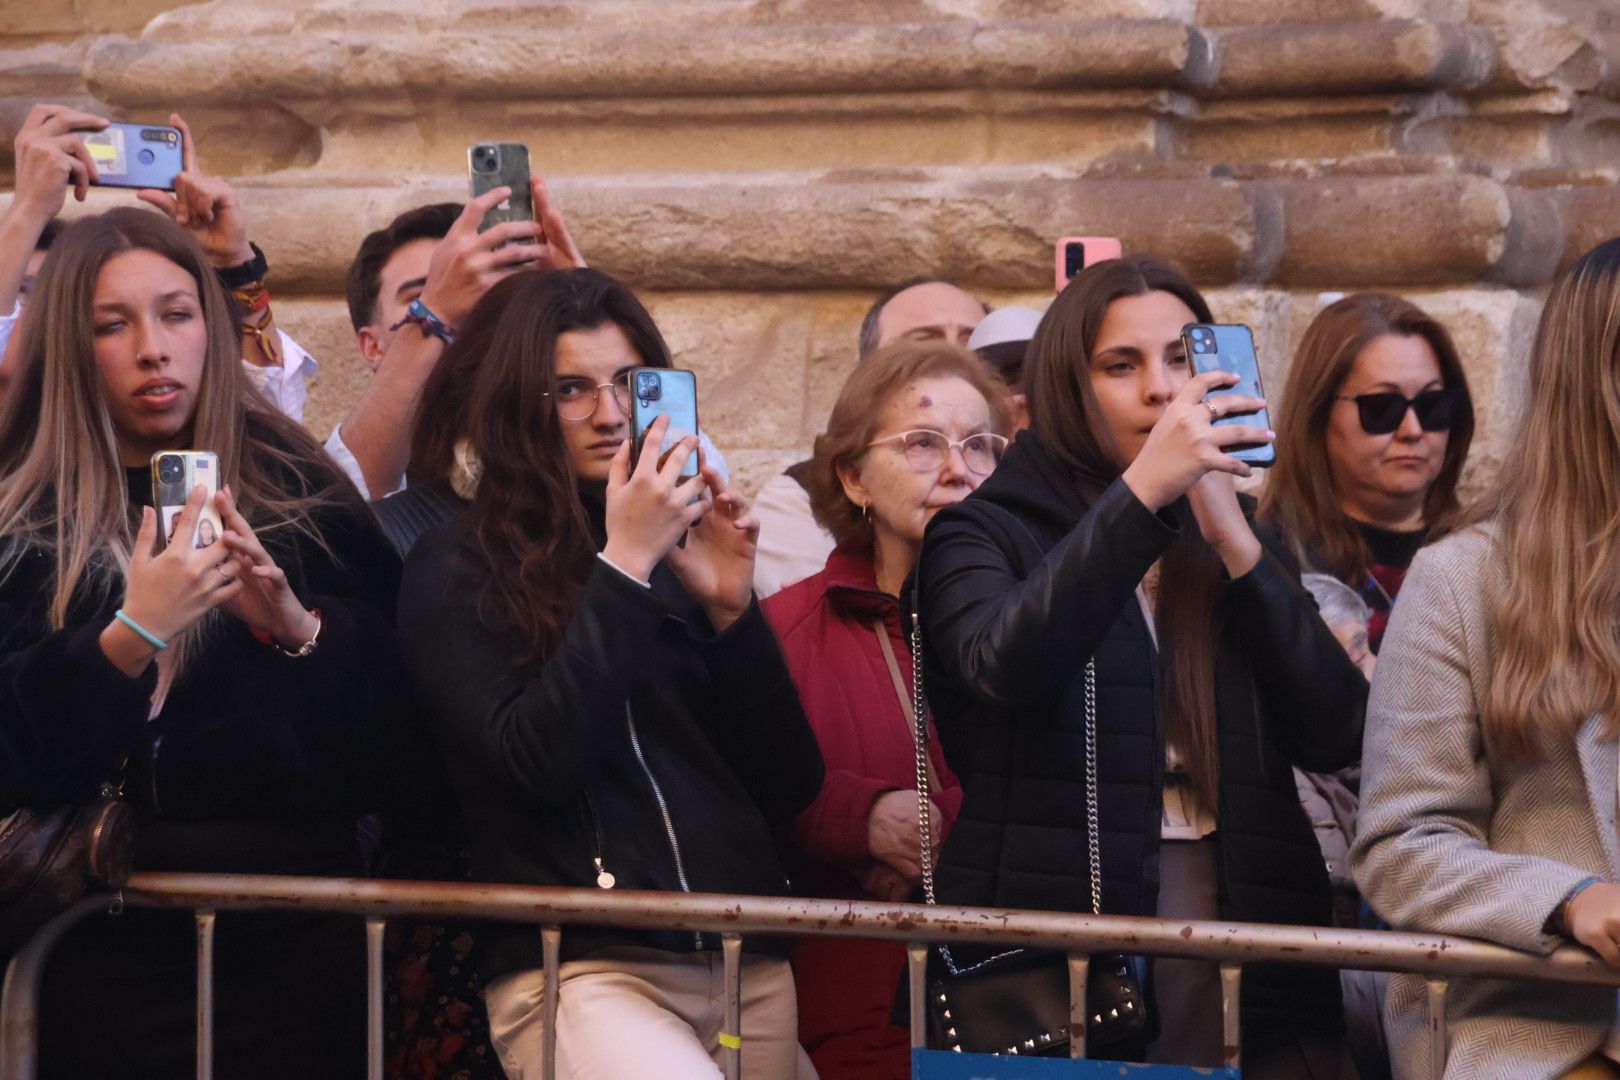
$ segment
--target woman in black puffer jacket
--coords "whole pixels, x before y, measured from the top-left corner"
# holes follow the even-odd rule
[[[1091,911],[1084,755],[1086,660],[1095,658],[1103,913],[1331,925],[1329,882],[1294,789],[1290,765],[1326,772],[1357,757],[1367,684],[1319,618],[1286,547],[1254,532],[1251,502],[1235,494],[1233,478],[1250,472],[1228,449],[1272,438],[1266,430],[1214,424],[1219,417],[1253,411],[1260,402],[1231,395],[1207,396],[1238,381],[1224,372],[1193,377],[1179,335],[1186,323],[1213,321],[1202,297],[1178,272],[1139,255],[1086,269],[1056,299],[1032,342],[1027,380],[1032,423],[973,497],[937,515],[926,535],[917,580],[929,696],[949,762],[965,786],[962,813],[940,856],[940,902],[1083,912]],[[1348,1076],[1335,973],[1255,964],[1245,968],[1241,1002],[1246,1077]],[[1150,969],[1148,1031],[1121,1056],[1155,1062],[1214,1066],[1222,1058],[1219,983],[1213,964],[1156,960]]]

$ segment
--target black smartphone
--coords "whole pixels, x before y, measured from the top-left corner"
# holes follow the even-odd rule
[[[636,459],[639,460],[647,430],[660,415],[667,415],[670,419],[661,448],[660,465],[682,437],[698,435],[695,374],[687,370],[648,367],[632,369],[629,374],[631,395],[631,431]],[[687,460],[680,474],[683,479],[697,476],[700,468],[700,452],[694,452]]]
[[[1182,340],[1193,371],[1196,375],[1214,371],[1226,371],[1237,375],[1240,381],[1231,387],[1213,391],[1208,397],[1235,395],[1257,398],[1264,397],[1258,361],[1250,328],[1240,324],[1189,324],[1182,330]],[[1232,456],[1254,467],[1269,467],[1275,463],[1275,446],[1271,443],[1237,445],[1227,450]],[[1251,426],[1271,431],[1272,426],[1267,409],[1255,413],[1227,415],[1214,422],[1219,426]]]
[[[81,131],[79,135],[96,166],[99,186],[173,191],[176,177],[184,169],[184,147],[180,130],[173,126],[126,123],[112,123],[100,131]]]
[[[473,199],[503,185],[510,188],[509,198],[487,212],[479,228],[480,233],[499,223],[514,221],[534,221],[535,215],[530,178],[529,151],[525,144],[506,142],[482,142],[469,147],[470,192]]]

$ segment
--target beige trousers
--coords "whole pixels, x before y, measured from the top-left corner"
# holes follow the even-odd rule
[[[724,1011],[723,960],[718,952],[681,954],[624,946],[561,965],[555,1080],[636,1080],[642,1078],[715,1080],[720,1074]],[[742,965],[742,1072],[746,1080],[793,1080],[800,1072],[796,1000],[790,966],[785,959],[744,955]],[[534,969],[507,974],[488,984],[485,991],[491,1040],[509,1080],[540,1080],[543,1037],[543,970]]]

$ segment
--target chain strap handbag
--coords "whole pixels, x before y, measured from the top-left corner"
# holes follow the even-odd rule
[[[1019,1055],[1068,1056],[1070,1039],[1069,980],[1066,956],[1048,951],[1013,949],[965,967],[958,965],[949,946],[938,945],[944,971],[929,983],[927,1009],[930,1047],[958,1052]],[[1142,1036],[1148,1016],[1132,959],[1122,954],[1102,954],[1091,957],[1087,991],[1087,1049],[1095,1056],[1104,1056],[1109,1048]],[[915,740],[922,880],[925,904],[935,905],[933,845],[929,797],[930,763],[921,631],[914,594],[910,640],[913,665],[911,710]],[[1098,793],[1095,662],[1088,659],[1085,674],[1086,805],[1092,914],[1102,914]]]

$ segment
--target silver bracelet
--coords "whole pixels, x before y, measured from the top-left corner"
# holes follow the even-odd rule
[[[324,625],[321,609],[316,608],[311,611],[317,621],[317,625],[310,638],[296,649],[288,649],[272,638],[271,642],[274,647],[284,655],[295,658],[307,657],[316,651],[320,634]]]

